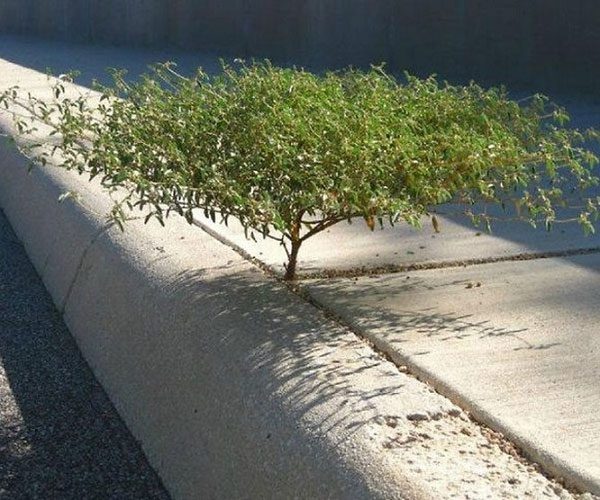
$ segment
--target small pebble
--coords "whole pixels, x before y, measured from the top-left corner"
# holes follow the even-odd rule
[[[425,421],[429,420],[429,416],[427,414],[421,413],[410,413],[412,414],[408,414],[406,418],[410,421]]]
[[[397,417],[390,416],[386,416],[385,418],[385,422],[388,426],[393,428],[397,427],[398,424]]]

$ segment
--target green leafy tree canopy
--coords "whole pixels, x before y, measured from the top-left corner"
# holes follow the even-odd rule
[[[156,218],[161,222],[173,211],[192,221],[195,208],[226,223],[230,216],[239,220],[250,238],[257,234],[280,241],[287,253],[286,279],[295,277],[299,249],[305,240],[342,221],[362,216],[369,228],[402,220],[416,226],[440,204],[457,202],[476,224],[488,225],[492,219],[481,207],[488,204],[511,208],[518,218],[549,227],[561,220],[559,207],[573,205],[573,195],[577,195],[576,216],[571,209],[567,220],[577,219],[586,231],[592,231],[600,200],[580,194],[599,181],[592,170],[599,160],[586,146],[600,137],[596,131],[569,129],[567,113],[539,94],[517,103],[501,88],[484,89],[478,85],[456,86],[431,78],[398,80],[377,66],[368,71],[348,70],[317,75],[300,69],[282,69],[267,63],[225,65],[217,77],[199,70],[189,78],[177,73],[173,64],[159,64],[135,83],[128,83],[123,72],[113,72],[114,84],[97,88],[99,98],[69,97],[62,78],[54,83],[54,98],[43,100],[11,88],[0,94],[0,104],[13,111],[21,134],[31,134],[40,122],[51,129],[53,147],[38,154],[37,160],[45,164],[48,156],[60,151],[60,165],[100,179],[105,187],[127,193],[111,214],[120,224],[128,210],[147,209],[147,219]]]

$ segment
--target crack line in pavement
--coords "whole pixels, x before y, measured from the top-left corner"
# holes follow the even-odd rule
[[[73,277],[66,292],[65,297],[59,309],[61,316],[64,316],[66,307],[72,293],[75,284],[78,278],[89,251],[103,233],[109,230],[114,224],[114,222],[111,222],[98,229],[91,239],[82,253],[78,264]]]
[[[207,225],[194,218],[192,224],[200,229],[221,243],[230,248],[240,255],[243,258],[277,279],[282,280],[282,275],[276,271],[273,267],[265,263],[245,250],[240,246]]]
[[[487,257],[458,260],[404,264],[391,264],[374,267],[364,267],[352,269],[324,269],[318,272],[306,273],[300,275],[296,280],[303,281],[312,279],[327,278],[354,277],[369,276],[383,274],[390,274],[415,271],[471,266],[495,263],[517,261],[525,261],[595,254],[600,253],[600,247],[589,247],[578,249],[542,252],[527,252],[495,257]]]

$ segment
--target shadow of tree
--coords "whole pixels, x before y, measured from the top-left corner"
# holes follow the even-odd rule
[[[347,323],[363,332],[369,333],[369,337],[379,337],[392,347],[409,342],[420,342],[425,339],[441,342],[511,337],[520,344],[512,349],[516,351],[528,349],[535,350],[545,350],[561,345],[557,342],[545,343],[535,343],[527,338],[528,327],[498,325],[496,321],[481,319],[481,314],[448,312],[432,306],[415,308],[397,307],[403,302],[403,298],[417,292],[432,291],[441,288],[449,288],[469,284],[470,280],[450,280],[435,284],[415,277],[403,280],[392,277],[375,278],[372,285],[368,279],[359,286],[352,286],[349,280],[326,281],[316,282],[308,285],[308,289],[315,300],[336,313]],[[393,307],[380,304],[389,297],[397,298]],[[419,351],[413,355],[427,354],[431,351]]]
[[[178,273],[164,292],[167,301],[185,306],[190,315],[198,315],[198,310],[219,311],[210,317],[210,331],[190,331],[190,335],[213,337],[205,340],[215,349],[231,352],[240,352],[240,344],[245,344],[237,364],[248,381],[260,381],[261,391],[267,399],[276,394],[275,400],[283,396],[283,401],[294,402],[290,407],[300,415],[306,415],[326,403],[328,410],[313,421],[313,431],[323,434],[340,427],[354,431],[380,414],[382,409],[375,401],[384,398],[389,406],[395,397],[402,396],[404,385],[399,383],[398,372],[368,348],[364,342],[336,324],[321,317],[321,313],[301,299],[289,293],[284,285],[274,280],[267,280],[254,270],[247,272],[230,272],[215,278],[203,270]],[[367,387],[358,380],[364,377],[377,382]],[[288,294],[290,300],[280,300],[281,294]],[[228,266],[213,269],[222,273]],[[257,394],[254,388],[247,394]],[[240,328],[246,333],[240,337]]]

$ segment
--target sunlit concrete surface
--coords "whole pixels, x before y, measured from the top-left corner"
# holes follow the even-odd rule
[[[312,297],[355,327],[398,362],[408,364],[421,376],[495,428],[499,428],[525,448],[529,453],[561,475],[575,475],[595,493],[600,494],[600,332],[600,255],[589,255],[570,258],[501,263],[360,278],[315,281],[307,285]]]
[[[318,274],[357,274],[368,272],[392,270],[397,267],[421,265],[428,266],[483,259],[506,259],[517,256],[555,252],[588,251],[600,251],[600,235],[586,236],[577,224],[562,225],[549,232],[539,228],[535,230],[527,223],[495,223],[491,234],[480,228],[475,228],[466,217],[447,217],[438,215],[440,233],[435,232],[429,219],[424,218],[422,230],[413,228],[402,222],[393,227],[377,228],[371,233],[363,219],[358,218],[351,224],[343,222],[307,240],[301,248],[297,272],[300,277]],[[256,235],[257,241],[246,238],[240,224],[230,218],[227,226],[205,218],[202,213],[197,212],[197,221],[224,239],[265,264],[278,274],[283,274],[286,257],[285,251],[279,242]]]

